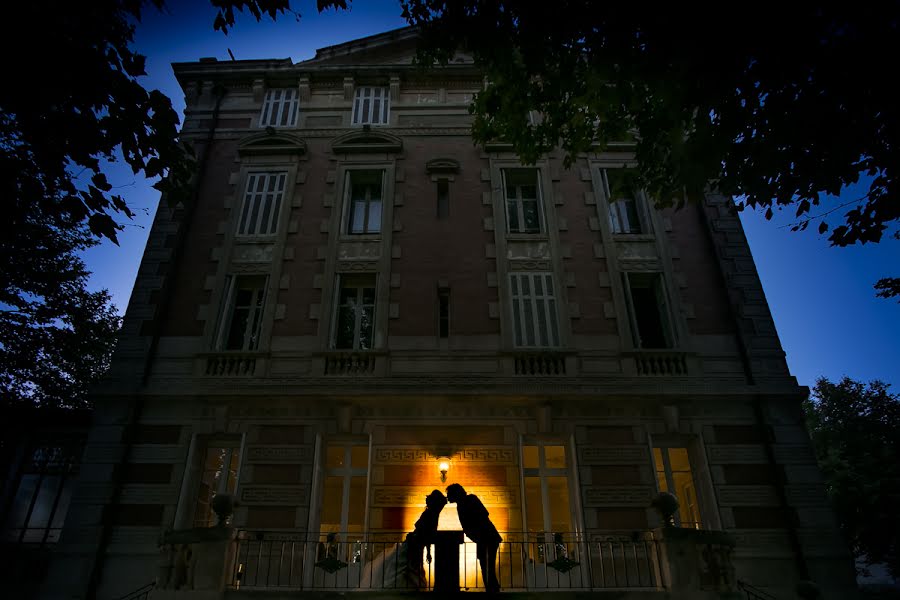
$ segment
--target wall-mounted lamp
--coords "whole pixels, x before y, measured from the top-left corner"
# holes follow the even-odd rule
[[[439,456],[438,459],[438,466],[442,483],[446,482],[446,477],[450,467],[450,458],[446,456]]]

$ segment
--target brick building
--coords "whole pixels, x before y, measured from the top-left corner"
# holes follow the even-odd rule
[[[582,156],[567,170],[555,151],[528,167],[501,141],[477,148],[471,141],[467,107],[483,78],[467,57],[425,73],[411,66],[416,34],[399,30],[318,50],[314,59],[179,63],[173,66],[188,101],[182,137],[197,148],[200,172],[196,197],[185,206],[159,208],[129,306],[113,370],[96,395],[98,408],[74,495],[43,596],[116,598],[155,580],[157,597],[193,590],[204,597],[240,597],[241,590],[374,589],[372,565],[418,518],[428,491],[456,481],[481,498],[505,540],[500,550],[501,583],[505,589],[612,589],[688,598],[727,597],[740,580],[787,599],[800,579],[811,578],[830,599],[850,597],[853,578],[802,421],[800,403],[807,393],[789,373],[741,225],[729,198],[714,196],[676,212],[656,210],[642,192],[627,188],[621,175],[633,160],[628,142]],[[678,495],[677,534],[665,529],[650,502],[660,490]],[[237,499],[230,528],[217,528],[211,499],[218,493]],[[463,588],[482,589],[466,543],[461,561]],[[441,529],[459,528],[453,504],[442,513]],[[337,561],[334,573],[321,567],[328,557]],[[222,572],[206,578],[210,563]]]

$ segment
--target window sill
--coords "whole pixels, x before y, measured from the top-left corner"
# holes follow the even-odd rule
[[[248,244],[269,244],[277,241],[278,236],[277,232],[272,234],[258,235],[235,235],[235,243]]]
[[[625,242],[634,241],[651,241],[655,240],[655,236],[653,234],[641,233],[611,233],[612,237],[614,241],[621,241]]]
[[[382,237],[381,233],[367,233],[361,234],[343,233],[340,238],[340,241],[381,241]]]
[[[507,241],[546,241],[549,239],[546,232],[522,233],[517,232],[515,233],[507,232],[506,237]]]

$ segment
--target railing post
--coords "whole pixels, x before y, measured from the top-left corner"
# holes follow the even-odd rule
[[[459,548],[464,539],[462,531],[438,531],[434,533],[435,569],[433,592],[460,592],[459,564]]]
[[[166,532],[160,549],[162,553],[158,585],[153,594],[154,599],[174,598],[177,592],[186,590],[212,592],[224,592],[234,571],[237,546],[236,536],[237,531],[231,527],[216,526],[216,527]]]

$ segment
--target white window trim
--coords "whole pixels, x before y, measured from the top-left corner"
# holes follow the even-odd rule
[[[544,213],[541,174],[541,170],[537,168],[513,168],[501,168],[503,192],[503,207],[507,233],[514,235],[537,235],[544,234],[546,230],[546,222]],[[525,221],[524,200],[521,193],[521,186],[514,186],[516,190],[515,202],[519,229],[514,231],[511,225],[509,217],[509,206],[510,200],[507,194],[509,187],[507,179],[509,170],[533,170],[535,177],[536,197],[538,225],[537,231],[524,231],[524,225]]]
[[[278,229],[281,209],[283,205],[288,172],[254,172],[248,173],[238,221],[237,236],[242,237],[275,235]],[[264,209],[268,203],[268,216],[264,218]]]
[[[553,274],[549,272],[516,272],[509,274],[510,295],[514,346],[521,348],[556,348],[560,347],[559,304]],[[543,300],[543,309],[546,327],[546,344],[541,344],[541,330],[539,317],[539,300]],[[536,295],[534,283],[537,278],[541,279],[542,294]],[[527,279],[529,291],[527,295],[523,293],[523,283]],[[531,321],[526,318],[528,311],[526,305],[530,305]],[[528,343],[529,330],[534,340],[533,344]]]
[[[299,105],[299,90],[295,88],[272,88],[267,90],[260,114],[259,121],[259,127],[272,127],[279,128],[296,127]]]
[[[390,118],[390,94],[388,86],[365,86],[356,88],[352,113],[352,125],[388,125]],[[378,112],[375,108],[376,100],[378,105]]]
[[[352,446],[369,446],[368,442],[346,442],[334,441],[330,443],[326,441],[324,445],[326,453],[323,457],[323,465],[327,455],[328,446],[344,446],[344,467],[325,467],[323,471],[324,477],[342,477],[342,495],[341,518],[339,533],[346,533],[349,523],[350,489],[353,477],[366,476],[366,501],[368,505],[368,491],[370,483],[370,473],[369,464],[365,467],[352,467],[351,462]],[[364,507],[364,516],[363,531],[367,531],[368,523],[368,507]],[[371,448],[369,448],[369,463],[371,463]],[[324,479],[323,481],[323,498],[324,494]],[[350,540],[342,540],[348,542]]]
[[[267,275],[234,275],[229,275],[225,288],[223,308],[221,312],[219,326],[214,347],[219,351],[250,352],[259,350],[262,322],[265,312],[269,279]],[[244,334],[244,343],[241,349],[226,350],[227,336],[234,313],[237,291],[237,280],[243,277],[262,277],[262,285],[257,290],[261,296],[258,305],[255,345],[253,333],[254,325],[253,315],[256,311],[252,309]]]
[[[522,484],[524,490],[524,477],[538,477],[541,487],[542,519],[541,528],[533,527],[534,531],[541,531],[545,536],[544,542],[553,542],[553,533],[572,533],[577,529],[576,522],[576,516],[573,503],[572,484],[570,474],[576,470],[569,468],[573,460],[569,444],[562,440],[543,440],[523,439],[521,445]],[[552,519],[550,509],[549,487],[547,481],[547,477],[565,477],[569,499],[569,515],[572,531],[562,532],[553,532],[551,525]],[[566,459],[566,466],[562,468],[550,468],[546,466],[545,446],[560,446],[564,448]],[[538,458],[539,462],[537,468],[524,468],[524,446],[536,446],[538,450]],[[525,531],[529,531],[530,524],[526,522],[524,525]],[[523,510],[523,518],[526,519],[527,510]]]

